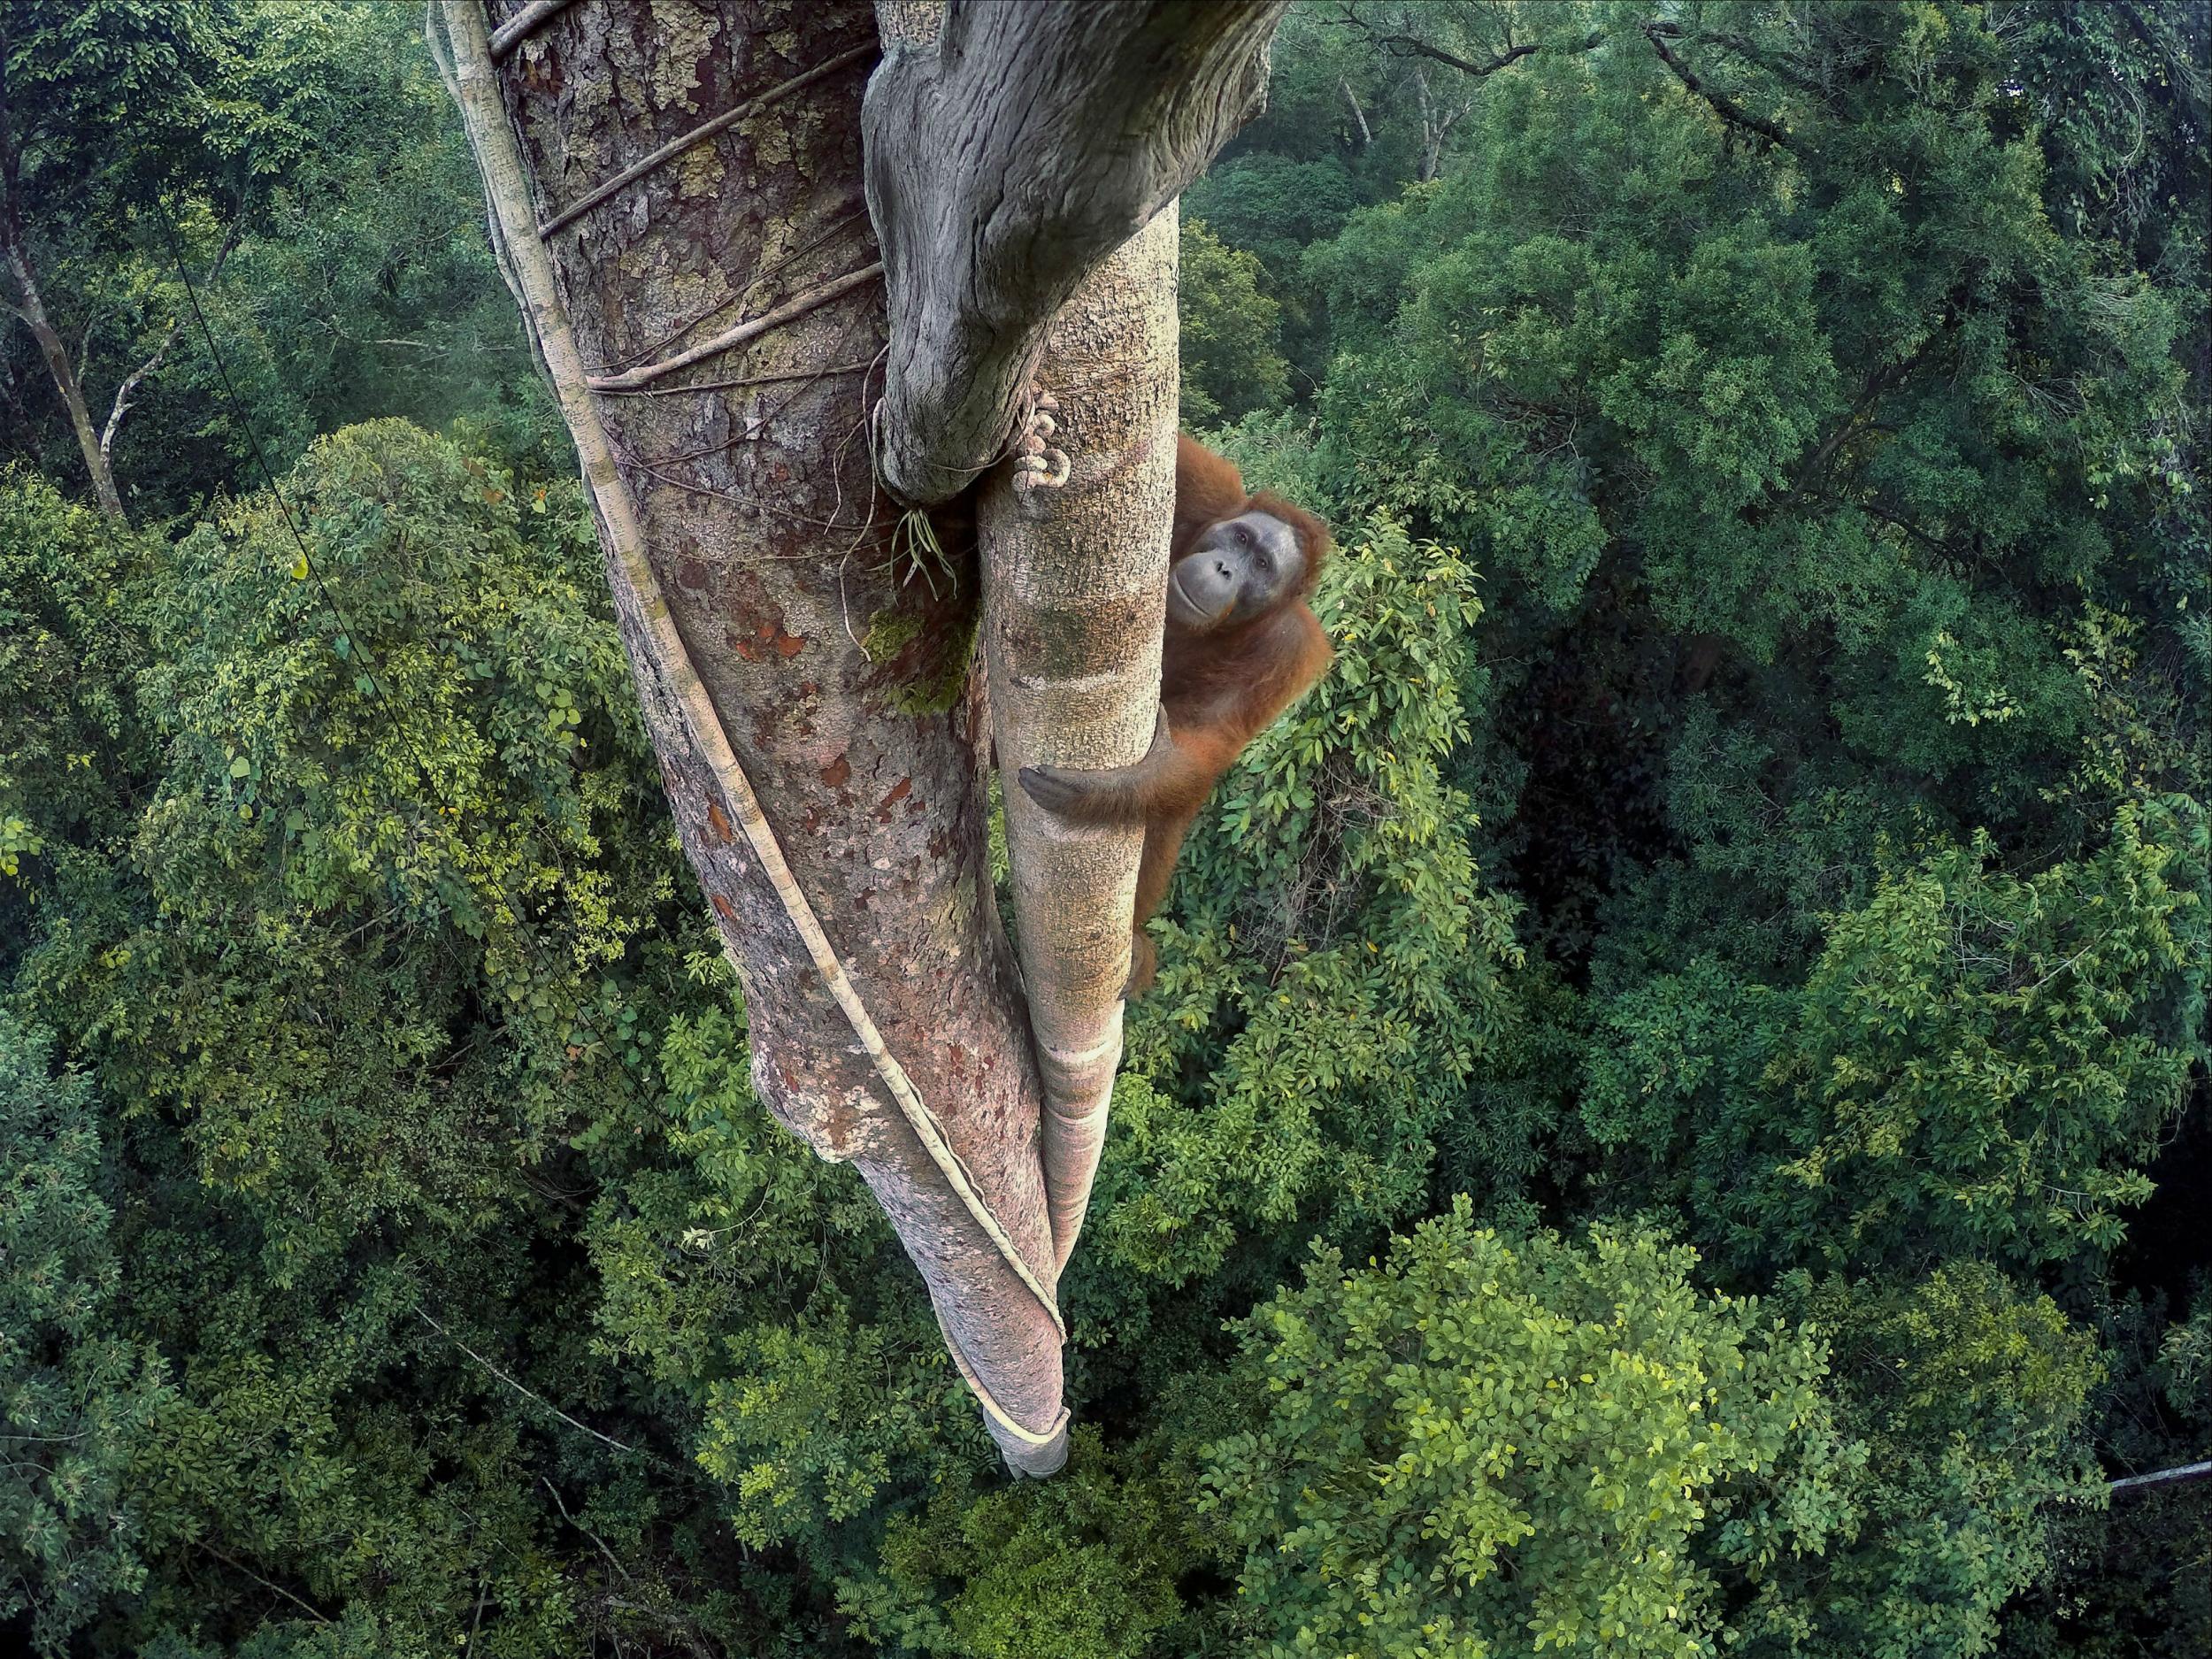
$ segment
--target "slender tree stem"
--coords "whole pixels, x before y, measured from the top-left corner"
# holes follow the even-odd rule
[[[2212,1477],[2212,1459],[2110,1481],[2108,1490],[2114,1494],[2160,1486],[2178,1485]]]

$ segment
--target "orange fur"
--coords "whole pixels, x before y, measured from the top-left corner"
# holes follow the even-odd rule
[[[1175,752],[1141,804],[1146,835],[1138,883],[1130,996],[1139,995],[1151,984],[1156,955],[1143,926],[1165,896],[1184,837],[1217,784],[1245,747],[1320,677],[1333,653],[1307,602],[1332,541],[1322,520],[1271,494],[1247,496],[1236,465],[1183,434],[1179,438],[1171,565],[1183,558],[1211,524],[1256,508],[1293,526],[1306,558],[1299,587],[1279,606],[1232,632],[1194,632],[1168,621],[1164,640],[1162,702]]]

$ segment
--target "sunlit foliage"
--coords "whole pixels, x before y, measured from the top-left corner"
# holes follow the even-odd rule
[[[1301,0],[1275,46],[1270,105],[1184,200],[1184,411],[1261,484],[1325,510],[1342,543],[1317,601],[1337,663],[1225,778],[1158,920],[1159,988],[1136,1009],[1094,1213],[1065,1282],[1076,1453],[1057,1481],[1008,1486],[889,1230],[858,1180],[778,1129],[753,1093],[745,1014],[673,840],[578,488],[480,231],[482,196],[406,7],[302,8],[285,0],[42,0],[11,10],[4,44],[30,256],[99,400],[187,315],[179,250],[205,307],[134,390],[114,459],[134,531],[102,518],[43,358],[10,319],[0,426],[0,1637],[88,1656],[738,1655],[1502,1656],[1578,1650],[1882,1659],[2195,1659],[2212,1647],[2212,1482],[2110,1494],[2105,1481],[2212,1456],[2212,1259],[2206,1236],[2212,548],[2203,503],[2208,140],[2205,2]]]

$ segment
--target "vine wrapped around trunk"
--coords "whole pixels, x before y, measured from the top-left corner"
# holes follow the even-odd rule
[[[824,1157],[856,1164],[923,1274],[949,1352],[1012,1469],[1047,1475],[1067,1455],[1056,1280],[1087,1202],[1115,1064],[1138,836],[1044,826],[1018,803],[1011,833],[1038,1044],[993,902],[986,856],[986,703],[970,654],[982,619],[1008,760],[1102,764],[1141,754],[1152,727],[1174,453],[1173,216],[1146,225],[1256,104],[1278,0],[882,8],[890,58],[861,97],[877,27],[864,0],[705,0],[684,27],[612,0],[501,5],[496,50],[480,0],[433,0],[433,27],[484,177],[495,245],[584,463],[622,634],[681,837],[745,986],[756,1088],[772,1112]],[[950,581],[920,581],[875,468],[934,479],[955,451],[963,487],[1000,458],[1049,326],[1072,447],[1065,488],[982,492],[984,599],[956,546]]]

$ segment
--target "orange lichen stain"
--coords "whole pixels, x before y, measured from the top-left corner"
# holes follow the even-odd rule
[[[841,753],[830,765],[822,769],[819,775],[826,787],[833,789],[841,788],[849,780],[851,774],[851,767],[847,757]]]
[[[738,626],[725,632],[726,644],[736,654],[750,663],[765,661],[770,650],[787,661],[800,653],[808,642],[806,637],[787,633],[779,618],[755,621],[757,613],[738,618]],[[741,634],[737,629],[750,625],[750,636]]]
[[[707,810],[708,821],[712,831],[718,840],[726,843],[733,840],[733,833],[729,822],[718,803],[710,803]]]
[[[724,920],[733,924],[737,918],[736,911],[731,902],[720,894],[713,894],[711,897],[711,902],[718,916]]]

